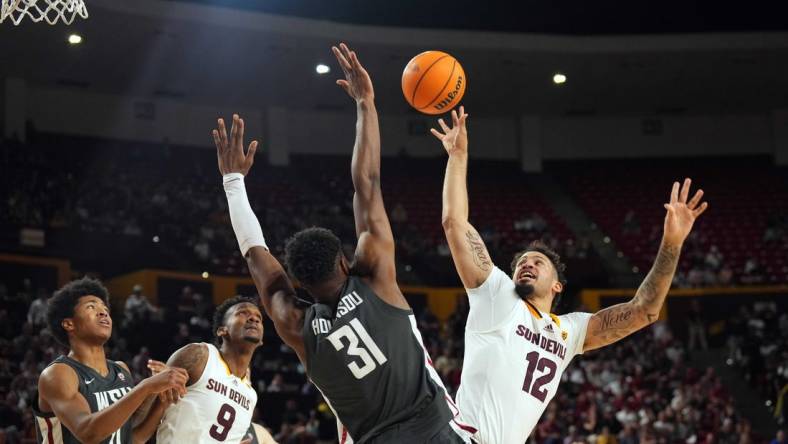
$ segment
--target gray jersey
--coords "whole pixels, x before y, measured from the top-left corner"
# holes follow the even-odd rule
[[[134,385],[130,374],[115,361],[107,360],[107,365],[109,372],[105,378],[93,369],[67,356],[61,355],[50,364],[60,363],[68,365],[76,372],[79,383],[78,391],[86,400],[92,413],[100,411],[114,403],[129,392]],[[60,421],[53,412],[40,412],[37,396],[33,410],[36,421],[36,427],[37,443],[42,444],[77,444],[81,442]],[[110,436],[100,443],[104,444],[130,444],[132,440],[132,426],[130,418],[124,425]]]
[[[412,311],[397,308],[381,300],[360,277],[349,277],[335,311],[326,304],[314,304],[306,310],[303,331],[306,359],[307,374],[324,396],[340,422],[339,433],[340,443],[427,443],[449,424],[464,440],[465,432],[456,421],[457,410],[434,369],[424,347]]]

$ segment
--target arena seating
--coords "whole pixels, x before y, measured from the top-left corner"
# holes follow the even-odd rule
[[[616,345],[576,358],[565,373],[561,388],[542,418],[534,436],[538,443],[563,443],[566,437],[578,442],[596,442],[615,435],[620,443],[653,442],[693,442],[710,444],[724,438],[748,439],[758,443],[762,438],[736,410],[731,399],[713,370],[696,368],[686,363],[684,346],[675,339],[665,324],[658,324]],[[33,442],[35,431],[29,407],[35,393],[38,374],[54,357],[63,352],[31,309],[32,318],[28,323],[26,316],[35,295],[49,293],[36,282],[20,278],[0,283],[0,307],[0,325],[0,413],[4,421],[0,434],[11,442]],[[253,383],[259,394],[256,419],[271,428],[279,442],[313,442],[321,439],[330,442],[335,436],[334,419],[314,388],[308,382],[293,352],[282,345],[271,324],[266,322],[265,344],[254,357],[252,367]],[[209,331],[201,326],[208,321],[213,307],[189,313],[175,310],[164,312],[157,306],[149,316],[133,317],[121,307],[113,307],[116,332],[108,345],[108,356],[128,363],[137,381],[144,376],[147,358],[165,359],[176,349],[188,342],[211,341]],[[437,369],[451,392],[455,393],[460,381],[463,349],[463,331],[468,305],[462,303],[450,320],[442,325],[427,311],[418,314],[419,326]],[[776,383],[775,366],[767,366],[764,373],[753,374],[749,379],[755,384],[767,381]]]
[[[709,211],[687,243],[680,266],[680,280],[695,280],[684,284],[697,286],[738,283],[756,283],[771,284],[788,281],[788,190],[787,171],[773,167],[769,158],[747,158],[636,160],[611,160],[553,164],[548,166],[547,172],[560,180],[585,211],[641,271],[647,270],[653,261],[659,242],[664,214],[662,203],[667,202],[672,182],[690,176],[694,181],[694,186],[703,188],[710,205]],[[689,273],[694,269],[702,272],[713,271],[713,278],[690,279]],[[706,259],[713,245],[717,247],[722,260]],[[730,269],[733,278],[719,280],[717,273],[726,268]],[[752,261],[746,272],[748,259]]]

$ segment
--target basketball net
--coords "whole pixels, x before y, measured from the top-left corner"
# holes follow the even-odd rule
[[[26,16],[34,22],[46,21],[50,25],[54,25],[60,22],[70,25],[76,17],[78,15],[84,19],[88,18],[88,12],[83,0],[1,0],[0,19],[1,24],[7,19],[13,22],[14,25],[19,25]]]

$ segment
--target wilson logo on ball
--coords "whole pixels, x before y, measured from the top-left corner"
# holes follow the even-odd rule
[[[463,83],[463,79],[460,75],[457,80],[454,90],[448,93],[446,98],[434,105],[434,108],[438,110],[442,110],[454,100],[458,95]]]
[[[433,115],[449,111],[461,101],[467,84],[467,80],[463,68],[457,60],[449,54],[439,51],[426,51],[414,57],[405,67],[402,77],[402,89],[406,100],[414,108],[420,112]]]

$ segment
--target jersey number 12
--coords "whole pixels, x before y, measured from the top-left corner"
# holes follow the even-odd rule
[[[540,357],[538,352],[532,351],[526,355],[526,360],[529,361],[523,386],[523,391],[529,393],[541,402],[545,401],[547,394],[547,390],[541,388],[546,384],[550,383],[556,374],[557,366],[555,362],[549,359]],[[547,372],[534,381],[534,371]]]
[[[357,379],[361,379],[373,371],[378,365],[382,365],[388,360],[357,318],[354,318],[346,325],[339,328],[327,337],[337,351],[342,350],[345,346],[341,339],[343,337],[348,340],[348,344],[347,355],[358,357],[362,362],[361,366],[356,362],[349,363],[348,367]],[[364,345],[359,347],[359,340]]]

